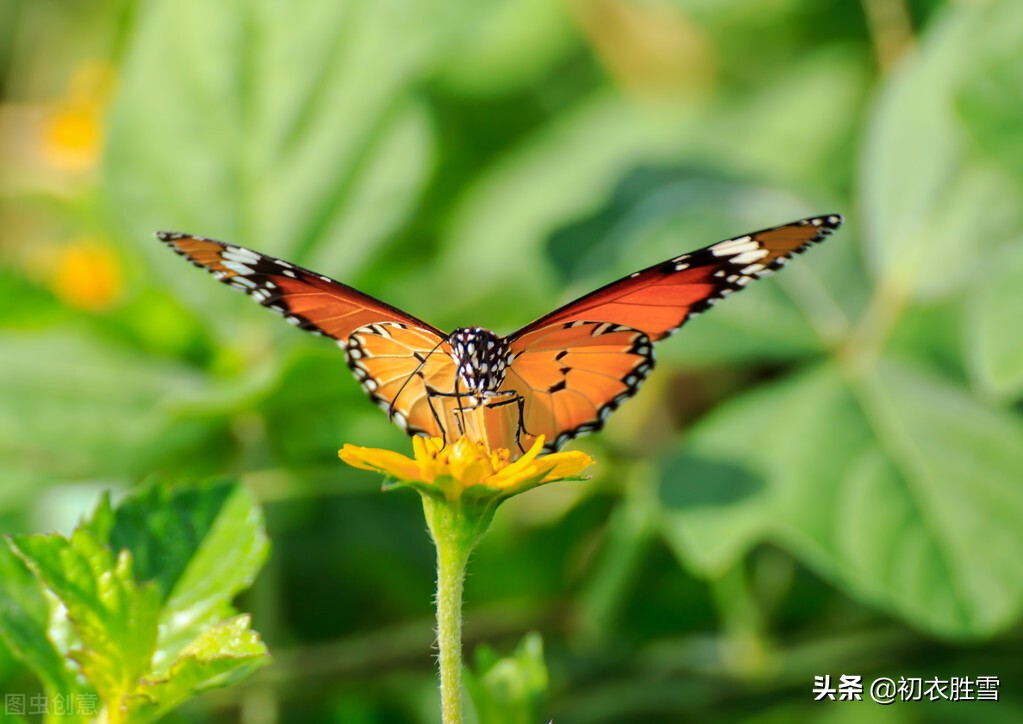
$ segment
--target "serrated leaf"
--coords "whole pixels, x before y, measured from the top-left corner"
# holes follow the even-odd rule
[[[99,541],[87,528],[79,528],[68,538],[58,535],[13,536],[11,540],[20,556],[61,602],[82,643],[82,648],[71,652],[71,656],[80,664],[83,673],[105,702],[118,702],[134,689],[139,678],[149,671],[149,662],[155,646],[160,609],[158,588],[151,584],[137,585],[133,577],[130,555],[124,551],[115,557],[104,541]]]
[[[687,564],[707,575],[720,575],[757,541],[770,540],[786,548],[816,570],[863,599],[890,610],[917,625],[949,637],[979,637],[1008,626],[1023,606],[1023,586],[1015,564],[1023,554],[1023,492],[1017,482],[1023,478],[1023,425],[1017,417],[982,405],[948,384],[918,370],[887,361],[859,381],[850,384],[834,369],[825,367],[769,387],[723,408],[692,432],[684,453],[669,464],[661,488],[667,510],[665,535]]]
[[[924,298],[948,293],[987,273],[987,265],[980,263],[995,247],[1017,236],[1023,229],[1018,187],[1005,171],[978,152],[955,109],[958,89],[984,72],[993,58],[1002,58],[1018,52],[1018,28],[1023,21],[1023,6],[1013,0],[949,6],[923,39],[918,52],[890,77],[874,115],[864,155],[862,181],[869,258],[875,273],[900,290]]]
[[[212,626],[182,650],[165,675],[145,678],[129,705],[133,715],[143,720],[158,718],[195,694],[208,689],[226,686],[248,675],[269,661],[269,653],[257,634],[249,628],[250,620],[249,615],[240,615]]]
[[[158,667],[178,653],[181,645],[192,640],[196,634],[230,611],[230,602],[239,592],[252,584],[265,559],[269,546],[264,530],[261,510],[246,487],[233,484],[217,483],[183,493],[171,491],[168,502],[180,516],[173,526],[177,529],[188,526],[193,534],[194,549],[180,553],[184,565],[179,576],[168,590],[161,616],[161,634],[154,663]]]
[[[76,675],[47,634],[50,611],[39,582],[4,539],[0,544],[0,636],[8,648],[18,659],[31,668],[42,681],[48,692],[58,695],[77,694],[88,691],[77,682]]]
[[[123,713],[133,707],[135,720],[142,721],[165,712],[196,691],[227,684],[250,672],[264,661],[268,653],[244,615],[232,618],[231,598],[253,581],[267,550],[261,512],[245,488],[225,481],[171,488],[157,483],[134,493],[113,510],[106,495],[68,539],[56,534],[11,537],[13,548],[61,603],[78,641],[68,655],[79,663],[83,675],[96,690],[107,710]],[[38,622],[44,631],[53,621]]]
[[[992,264],[986,282],[978,286],[969,305],[964,343],[968,365],[974,377],[987,390],[1002,399],[1013,400],[1023,395],[1023,335],[1019,334],[1020,321],[1023,317],[1023,249],[1017,248],[1008,251],[999,263]]]

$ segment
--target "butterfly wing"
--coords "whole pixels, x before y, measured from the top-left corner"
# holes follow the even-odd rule
[[[433,333],[397,321],[368,325],[353,332],[345,348],[348,365],[371,399],[410,435],[419,434],[445,438],[448,443],[458,437],[459,424],[454,417],[454,409],[459,401],[455,394],[456,368],[450,355],[450,348],[445,340],[438,341]]]
[[[635,394],[654,364],[650,343],[667,337],[693,316],[710,307],[720,299],[779,269],[788,259],[829,235],[842,222],[839,215],[810,218],[724,241],[647,268],[605,286],[538,319],[509,337],[513,357],[504,386],[523,397],[520,432],[528,442],[541,433],[547,438],[546,448],[555,450],[574,437],[600,429],[608,416],[626,399]],[[506,425],[502,435],[510,435]]]
[[[238,246],[202,237],[172,232],[158,232],[157,237],[177,253],[195,265],[212,273],[215,278],[244,292],[263,306],[284,317],[289,323],[317,334],[327,336],[344,343],[354,330],[373,323],[397,322],[432,333],[440,340],[446,335],[424,322],[394,307],[339,282],[294,264]]]
[[[410,434],[442,435],[441,418],[433,412],[427,394],[428,387],[446,390],[452,389],[455,371],[446,335],[435,328],[396,308],[339,282],[294,264],[241,247],[202,237],[170,232],[158,232],[157,237],[190,262],[212,273],[218,280],[242,291],[298,328],[335,339],[345,353],[349,366],[367,394]]]
[[[518,445],[527,450],[539,435],[545,436],[545,448],[553,452],[574,437],[600,429],[612,411],[636,392],[654,366],[651,341],[647,335],[634,329],[609,323],[576,321],[549,325],[516,336],[510,348],[513,356],[501,390],[522,397],[522,408],[515,422],[522,422],[518,431],[509,426],[505,414],[503,425],[496,419],[488,423],[488,432],[492,437],[498,433],[506,441],[518,434]]]
[[[726,240],[647,268],[598,289],[536,320],[512,335],[513,339],[546,326],[575,321],[599,321],[630,327],[657,341],[671,334],[693,316],[705,310],[723,297],[742,288],[753,280],[766,276],[783,266],[788,259],[827,237],[842,223],[839,215],[806,219]]]

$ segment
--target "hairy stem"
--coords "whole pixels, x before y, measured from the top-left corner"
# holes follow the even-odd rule
[[[436,599],[438,656],[443,724],[462,724],[462,606],[463,586],[468,558],[481,532],[474,519],[466,517],[464,509],[456,502],[424,495],[423,500],[427,522],[437,550],[437,588]]]

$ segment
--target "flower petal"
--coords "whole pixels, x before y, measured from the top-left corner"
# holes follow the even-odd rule
[[[346,443],[339,452],[339,457],[352,467],[384,473],[405,481],[413,481],[421,479],[419,468],[414,461],[403,455],[389,450],[356,446]]]
[[[437,467],[435,459],[436,453],[431,451],[428,438],[416,435],[412,437],[412,441],[415,461],[418,471],[418,479],[427,482],[432,482],[436,479]]]
[[[509,487],[528,476],[533,462],[539,455],[543,448],[544,436],[540,435],[529,450],[522,456],[487,480],[485,484],[501,488]]]
[[[552,465],[543,478],[544,483],[577,476],[586,468],[594,464],[594,460],[588,455],[580,451],[569,451],[550,454],[543,458],[542,463]]]

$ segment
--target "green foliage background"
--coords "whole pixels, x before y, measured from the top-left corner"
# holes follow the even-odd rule
[[[812,214],[842,212],[848,222],[831,240],[658,345],[659,370],[601,435],[577,442],[600,461],[592,482],[541,489],[506,505],[473,561],[467,587],[467,641],[511,653],[528,629],[540,631],[549,674],[544,722],[841,720],[868,715],[894,722],[1019,720],[1023,713],[1020,612],[1023,596],[1023,56],[1023,5],[1015,1],[787,0],[440,0],[357,2],[8,0],[0,9],[0,513],[5,533],[66,529],[103,489],[124,490],[154,472],[175,480],[234,473],[264,501],[273,553],[244,602],[276,661],[240,687],[211,695],[171,718],[181,721],[433,722],[436,716],[430,603],[434,563],[415,495],[380,495],[377,480],[341,466],[335,452],[345,442],[408,450],[408,442],[362,395],[333,345],[297,332],[182,262],[152,239],[154,229],[182,230],[236,242],[322,271],[446,328],[478,323],[506,332],[576,295],[636,268],[727,237]],[[812,703],[814,675],[1001,677],[1000,703]],[[70,171],[47,155],[46,131],[77,69],[97,59],[111,69],[116,85],[102,101],[102,155]],[[81,236],[95,240],[117,270],[104,304],[83,303],[53,271]],[[0,691],[33,692],[39,684],[0,650]]]

